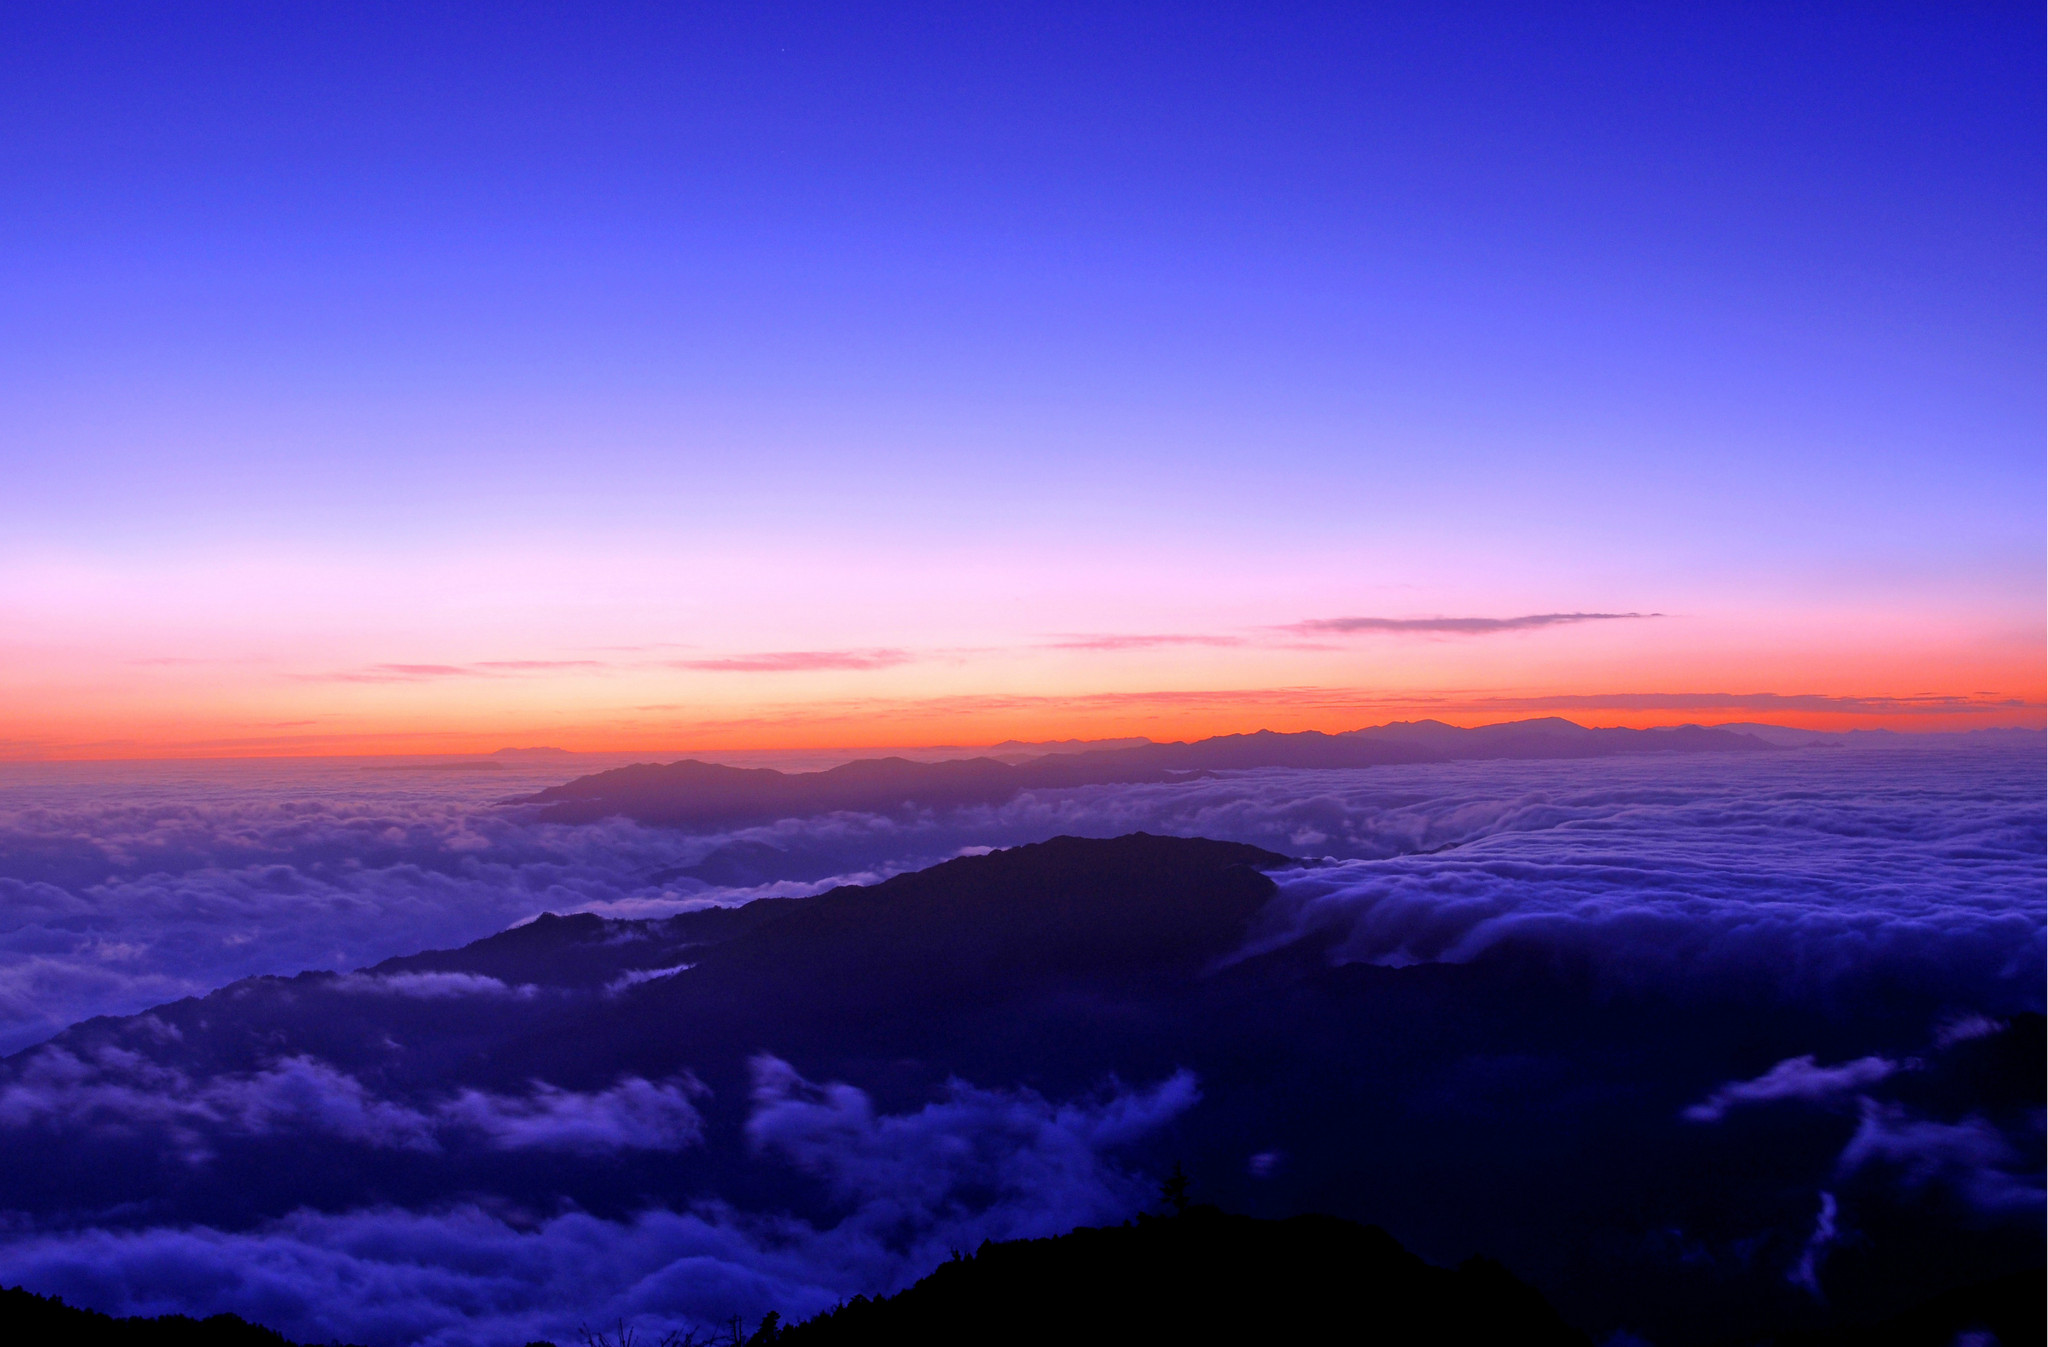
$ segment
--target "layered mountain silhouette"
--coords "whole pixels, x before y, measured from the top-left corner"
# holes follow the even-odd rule
[[[1142,1216],[1121,1226],[1079,1229],[1057,1237],[985,1243],[972,1254],[960,1253],[899,1294],[872,1299],[863,1296],[803,1322],[784,1325],[774,1313],[759,1323],[685,1335],[692,1347],[901,1347],[1065,1343],[1099,1347],[1136,1342],[1282,1341],[1377,1344],[1386,1347],[1513,1343],[1534,1347],[1591,1347],[1536,1292],[1497,1264],[1475,1257],[1455,1269],[1432,1267],[1380,1229],[1321,1215],[1264,1221],[1197,1205],[1172,1217]],[[113,1318],[15,1288],[0,1290],[0,1334],[14,1341],[112,1347],[293,1347],[284,1337],[234,1316]],[[587,1336],[610,1347],[637,1340],[654,1347],[663,1337],[598,1329]]]
[[[550,915],[463,948],[398,958],[357,973],[252,979],[139,1016],[91,1020],[0,1064],[0,1189],[12,1211],[61,1224],[250,1226],[296,1211],[474,1202],[617,1218],[709,1200],[829,1225],[848,1214],[845,1185],[779,1155],[753,1126],[764,1103],[833,1111],[855,1165],[879,1121],[974,1105],[1054,1120],[1058,1101],[1118,1100],[1178,1079],[1181,1102],[1115,1142],[1114,1164],[1142,1176],[1183,1160],[1209,1199],[1261,1218],[1317,1210],[1378,1225],[1434,1264],[1486,1253],[1538,1287],[1574,1326],[1602,1338],[1618,1327],[1679,1347],[1883,1317],[1940,1291],[2039,1264],[2039,1229],[1957,1213],[1944,1185],[1913,1179],[1911,1154],[1832,1174],[1834,1159],[1861,1124],[1855,1107],[1759,1106],[1708,1126],[1685,1112],[1720,1087],[1800,1056],[1827,1064],[1876,1055],[1913,1066],[1864,1086],[1867,1116],[1981,1138],[2034,1125],[2043,1091],[2041,1017],[2014,1014],[1939,1046],[1929,1029],[1956,1012],[1945,988],[1894,982],[1809,1003],[1756,983],[1618,982],[1549,948],[1504,941],[1468,963],[1395,967],[1332,962],[1339,931],[1250,945],[1289,858],[1238,843],[1137,834],[1114,839],[1065,838],[952,861],[874,885],[641,921]],[[1829,1250],[1825,1304],[1788,1277],[1813,1229],[1818,1174],[1858,1235]]]
[[[1528,1347],[1591,1347],[1536,1292],[1496,1264],[1475,1257],[1454,1270],[1432,1266],[1409,1252],[1383,1230],[1321,1215],[1262,1221],[1199,1205],[1176,1217],[1141,1219],[1121,1227],[1079,1229],[1061,1237],[989,1244],[940,1266],[934,1273],[894,1297],[861,1299],[761,1340],[793,1347],[946,1347],[965,1342],[997,1344],[1266,1343],[1382,1344],[1386,1347],[1436,1347],[1440,1344],[1519,1344]]]
[[[1672,753],[1745,753],[1774,751],[1774,746],[1744,734],[1692,726],[1653,729],[1585,728],[1563,719],[1549,718],[1467,729],[1432,721],[1397,723],[1339,734],[1269,732],[1042,756],[1015,763],[988,757],[922,763],[899,758],[867,759],[808,774],[736,767],[690,759],[667,764],[638,764],[589,775],[507,803],[537,807],[541,821],[582,824],[617,815],[654,825],[693,828],[733,827],[840,811],[892,814],[908,809],[951,809],[1000,804],[1026,790],[1171,781],[1213,771],[1267,768],[1350,768],[1474,759],[1560,759]]]
[[[284,1336],[228,1313],[197,1320],[183,1315],[140,1317],[114,1317],[67,1304],[61,1298],[40,1296],[15,1286],[0,1289],[0,1337],[19,1344],[65,1344],[69,1347],[294,1347]]]

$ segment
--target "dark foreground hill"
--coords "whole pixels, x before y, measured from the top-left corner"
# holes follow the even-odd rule
[[[0,1288],[0,1341],[32,1347],[62,1344],[66,1347],[294,1347],[284,1336],[228,1313],[197,1320],[183,1315],[119,1318],[68,1305],[61,1298],[40,1296],[18,1288]]]
[[[1527,1347],[1581,1347],[1589,1340],[1565,1324],[1538,1293],[1496,1264],[1475,1257],[1453,1270],[1427,1264],[1380,1229],[1321,1215],[1261,1221],[1199,1205],[1181,1216],[1116,1227],[1080,1229],[1056,1238],[991,1243],[955,1259],[895,1297],[857,1300],[783,1332],[773,1340],[788,1347],[935,1347],[968,1342],[998,1344],[1257,1343],[1374,1344],[1389,1347],[1512,1343]]]
[[[1339,734],[1269,732],[1045,756],[1013,764],[990,758],[919,762],[898,758],[861,760],[820,772],[796,773],[740,768],[695,760],[638,764],[586,776],[507,803],[535,806],[542,821],[582,824],[617,815],[660,826],[699,828],[731,827],[843,811],[882,814],[921,809],[953,809],[1001,804],[1025,790],[1170,781],[1214,771],[1268,768],[1358,768],[1396,764],[1491,759],[1564,759],[1676,753],[1776,752],[1775,747],[1742,733],[1692,726],[1653,729],[1587,728],[1556,717],[1467,729],[1432,721],[1398,723]]]
[[[2048,1272],[2038,1268],[1951,1290],[1880,1322],[1842,1327],[1830,1331],[1781,1337],[1772,1347],[2014,1347],[2048,1340]]]

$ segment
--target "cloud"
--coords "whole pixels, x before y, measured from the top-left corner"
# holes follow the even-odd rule
[[[1938,1182],[1957,1194],[1980,1216],[2038,1221],[2045,1197],[2040,1176],[2013,1172],[2026,1163],[1998,1128],[1982,1117],[1968,1117],[1953,1123],[1919,1117],[1899,1105],[1863,1098],[1859,1127],[1837,1161],[1837,1172],[1844,1177],[1875,1166],[1893,1170],[1902,1186],[1913,1191]],[[2033,1150],[2039,1152],[2037,1131]]]
[[[824,1180],[839,1200],[899,1210],[902,1221],[935,1209],[947,1193],[963,1188],[999,1194],[998,1201],[1042,1201],[1053,1194],[1072,1206],[1071,1226],[1115,1207],[1116,1199],[1100,1178],[1098,1152],[1135,1141],[1191,1108],[1200,1098],[1193,1075],[1182,1070],[1150,1090],[1114,1093],[1108,1100],[1053,1106],[1032,1091],[992,1092],[953,1081],[943,1100],[911,1115],[877,1118],[865,1093],[844,1084],[814,1086],[781,1059],[763,1055],[753,1060],[753,1114],[747,1125],[748,1142],[757,1153],[775,1155]]]
[[[1813,1230],[1801,1250],[1798,1260],[1787,1276],[1794,1284],[1802,1286],[1817,1298],[1823,1297],[1819,1279],[1819,1267],[1827,1251],[1838,1238],[1837,1222],[1838,1204],[1833,1193],[1823,1191],[1819,1194],[1820,1202]]]
[[[494,660],[469,664],[383,663],[347,671],[287,675],[295,681],[309,682],[376,683],[432,681],[455,678],[495,678],[524,673],[604,668],[610,667],[603,662],[592,660]]]
[[[1306,620],[1288,625],[1279,629],[1310,635],[1379,633],[1437,635],[1485,635],[1594,622],[1655,619],[1663,614],[1573,612],[1540,614],[1501,618],[1471,617],[1397,618],[1354,616]]]
[[[547,910],[650,916],[744,894],[687,880],[649,880],[737,839],[828,858],[841,875],[882,875],[975,848],[1137,830],[1239,839],[1336,863],[1284,872],[1258,941],[1322,940],[1335,959],[1390,964],[1479,958],[1503,944],[1540,945],[1678,995],[1720,978],[1832,1005],[1846,983],[1939,989],[1938,1005],[1991,1018],[2038,1006],[2048,891],[2039,757],[1933,749],[1744,757],[1412,765],[1351,772],[1255,771],[1170,783],[1028,792],[1001,806],[906,819],[844,815],[699,836],[612,822],[581,828],[534,826],[489,805],[524,784],[285,764],[165,768],[159,785],[127,768],[0,796],[0,1026],[11,1047],[85,1014],[132,1011],[253,973],[354,967],[393,954],[459,944]],[[923,1273],[955,1246],[1129,1214],[1147,1186],[1116,1163],[1117,1146],[1191,1105],[1191,1078],[1071,1102],[957,1085],[923,1108],[885,1115],[865,1096],[765,1059],[756,1066],[748,1161],[834,1198],[830,1221],[816,1226],[709,1205],[614,1219],[506,1208],[301,1214],[255,1228],[25,1233],[0,1242],[0,1281],[23,1280],[129,1312],[239,1310],[311,1339],[387,1343],[570,1340],[578,1317],[677,1326],[775,1307],[789,1314]],[[305,1056],[210,1081],[151,1076],[145,1064],[74,1055],[0,1101],[0,1122],[161,1132],[197,1164],[231,1136],[317,1134],[396,1154],[506,1152],[508,1156],[626,1147],[643,1156],[690,1155],[698,1098],[688,1078],[604,1080],[579,1093],[540,1083],[400,1095]],[[1990,1127],[1892,1112],[1859,1119],[1860,1149],[1840,1175],[1801,1174],[1839,1194],[1851,1217],[1870,1190],[1940,1183],[1992,1211],[2018,1210],[2031,1190]],[[458,975],[342,976],[355,995],[474,998],[570,996]],[[1832,1100],[1845,1064],[1790,1058],[1739,1087]],[[1813,1212],[1786,1220],[1767,1275],[1792,1266]],[[1707,1074],[1663,1111],[1721,1094]],[[1231,1168],[1281,1139],[1248,1135]]]
[[[525,998],[535,995],[539,989],[530,984],[510,985],[496,978],[476,974],[455,972],[424,972],[389,974],[352,973],[335,979],[327,985],[333,989],[351,994],[397,996],[418,999],[438,999],[479,996],[515,996]]]
[[[415,682],[457,677],[485,676],[470,668],[454,665],[387,663],[352,671],[317,674],[291,675],[298,681],[377,683],[386,682]]]
[[[204,1226],[18,1234],[0,1244],[0,1279],[116,1314],[235,1312],[302,1341],[354,1341],[377,1347],[474,1347],[542,1339],[572,1341],[579,1324],[624,1322],[642,1332],[709,1327],[737,1314],[754,1323],[767,1309],[802,1318],[857,1294],[894,1290],[926,1274],[953,1250],[1123,1219],[1142,1205],[1149,1187],[1116,1166],[1109,1153],[1173,1119],[1198,1097],[1192,1078],[1180,1073],[1147,1090],[1111,1089],[1095,1098],[1055,1104],[1028,1090],[983,1090],[955,1083],[946,1098],[911,1114],[877,1114],[865,1094],[842,1084],[812,1084],[775,1058],[756,1061],[755,1110],[748,1128],[764,1164],[791,1164],[827,1183],[842,1198],[842,1215],[827,1225],[741,1213],[711,1201],[685,1211],[655,1209],[615,1221],[575,1211],[540,1220],[464,1206],[435,1211],[298,1212],[250,1230],[231,1232]]]
[[[657,917],[695,903],[816,891],[810,875],[737,890],[669,877],[736,839],[831,860],[835,879],[881,878],[982,846],[1134,831],[1211,836],[1345,863],[1286,876],[1262,939],[1341,933],[1339,957],[1392,962],[1471,957],[1503,939],[1537,939],[1597,950],[1614,965],[1668,970],[1672,958],[1770,967],[1816,982],[1917,957],[1965,987],[2017,988],[2038,967],[2047,896],[2040,761],[2032,755],[1923,749],[1904,773],[1890,752],[1632,760],[1458,763],[1354,770],[1225,773],[1187,782],[1030,791],[1001,806],[906,819],[842,815],[697,836],[615,820],[578,827],[530,825],[490,804],[567,770],[535,765],[487,779],[274,762],[79,773],[0,800],[0,1051],[20,1049],[92,1014],[130,1014],[251,975],[359,968],[390,956],[461,945],[547,911]],[[1974,996],[1954,1002],[1992,1016],[2027,1007]]]
[[[1470,697],[1458,704],[1467,709],[1511,711],[1549,711],[1578,709],[1647,710],[1696,710],[1739,709],[1773,711],[1815,711],[1845,714],[1958,714],[2038,707],[2042,703],[2013,699],[1932,695],[1891,697],[1808,694],[1697,692],[1620,692],[1526,697]]]
[[[763,652],[713,659],[666,661],[667,667],[692,671],[766,673],[881,669],[913,662],[916,657],[903,649],[879,649]]]
[[[688,962],[666,967],[629,970],[607,984],[604,990],[608,994],[615,995],[643,983],[670,977],[694,967]]]
[[[378,1097],[353,1076],[309,1055],[291,1056],[257,1072],[223,1074],[199,1080],[126,1049],[104,1046],[85,1056],[47,1046],[21,1060],[0,1092],[0,1127],[127,1135],[160,1134],[191,1164],[211,1158],[210,1141],[221,1137],[314,1134],[377,1148],[437,1151],[446,1145],[475,1142],[496,1150],[553,1149],[582,1151],[683,1149],[702,1140],[702,1120],[689,1099],[704,1088],[688,1076],[660,1082],[627,1076],[606,1090],[576,1094],[536,1080],[525,1095],[511,1095],[466,1089],[449,1098],[415,1104]]]
[[[1760,1077],[1721,1086],[1702,1102],[1686,1109],[1683,1116],[1695,1122],[1718,1122],[1731,1108],[1777,1101],[1822,1102],[1853,1094],[1889,1077],[1900,1068],[1898,1063],[1872,1055],[1831,1067],[1818,1066],[1810,1054],[1781,1061]]]
[[[1233,782],[1191,784],[1183,795],[1209,834],[1352,860],[1279,875],[1280,896],[1259,919],[1248,953],[1311,938],[1326,942],[1332,959],[1387,965],[1469,961],[1507,942],[1580,952],[1610,975],[1674,990],[1741,979],[1799,997],[1855,979],[1899,978],[1993,1012],[2037,1007],[2045,914],[2038,763],[2022,755],[1982,762],[1960,748],[1902,771],[1890,755],[1736,761],[1586,765],[1480,764],[1323,775],[1324,793],[1250,774]]]
[[[204,1141],[209,1134],[267,1135],[282,1132],[314,1132],[375,1147],[435,1150],[432,1121],[417,1110],[374,1097],[353,1077],[307,1056],[292,1057],[258,1073],[220,1076],[201,1082],[128,1051],[107,1047],[86,1058],[48,1047],[31,1054],[0,1092],[0,1126],[123,1134],[162,1132],[189,1162],[203,1162],[211,1153]]]
[[[0,1052],[14,1051],[91,1015],[132,1013],[256,974],[358,968],[392,956],[458,946],[549,910],[568,912],[651,899],[675,888],[647,882],[651,873],[695,862],[720,842],[614,823],[575,829],[531,826],[503,817],[490,803],[526,781],[549,784],[563,769],[513,766],[487,780],[351,767],[345,772],[286,763],[166,768],[154,775],[117,771],[0,800]],[[481,983],[351,983],[349,990],[389,994],[498,993]]]
[[[1232,636],[1184,634],[1079,634],[1065,637],[1041,644],[1042,649],[1105,651],[1183,646],[1231,647],[1245,645],[1245,639]]]
[[[476,1131],[496,1150],[553,1149],[602,1152],[629,1149],[675,1151],[698,1143],[703,1137],[703,1120],[688,1099],[705,1091],[699,1082],[687,1077],[659,1084],[629,1076],[608,1090],[580,1095],[537,1082],[530,1094],[522,1097],[467,1090],[436,1110],[436,1120]]]
[[[1946,1048],[1962,1042],[1994,1035],[2007,1028],[2006,1022],[1978,1014],[1968,1013],[1947,1020],[1936,1028],[1935,1041],[1939,1047]]]

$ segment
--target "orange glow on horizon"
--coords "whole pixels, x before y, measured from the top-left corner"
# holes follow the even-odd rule
[[[1014,696],[992,695],[763,706],[749,714],[696,717],[625,712],[602,718],[574,716],[491,716],[463,724],[327,716],[267,727],[216,721],[207,734],[193,717],[117,732],[112,724],[56,726],[0,722],[0,761],[447,755],[487,754],[503,748],[550,747],[581,753],[641,753],[662,758],[773,751],[859,754],[864,751],[974,749],[1010,741],[1043,742],[1144,737],[1163,742],[1260,731],[1336,733],[1395,721],[1431,719],[1466,727],[1554,716],[1586,726],[1643,728],[1689,724],[1761,723],[1810,730],[1882,729],[1911,734],[1989,728],[2044,728],[2041,700],[1992,696],[1953,699],[1783,698],[1783,704],[1729,705],[1730,699],[1676,697],[1676,705],[1638,705],[1655,694],[1613,697],[1474,694],[1447,696],[1367,694],[1356,689],[1300,688]],[[1848,702],[1841,710],[1812,703]]]

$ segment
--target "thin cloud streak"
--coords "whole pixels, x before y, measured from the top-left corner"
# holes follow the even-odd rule
[[[855,650],[762,652],[717,659],[669,661],[667,667],[684,670],[714,672],[767,673],[843,670],[868,670],[894,667],[913,662],[918,657],[902,649],[877,648]]]
[[[1769,693],[1679,692],[1659,693],[1567,694],[1530,697],[1483,697],[1467,699],[1459,705],[1476,709],[1521,710],[1590,709],[1639,710],[1748,709],[1875,714],[1973,714],[2002,710],[2035,709],[2043,703],[2016,698],[1967,697],[1942,695],[1868,696]]]
[[[288,675],[293,681],[328,683],[377,683],[433,681],[454,678],[495,678],[520,673],[607,668],[607,663],[593,660],[499,660],[478,662],[470,665],[385,663],[351,671]]]
[[[1357,616],[1304,620],[1280,629],[1307,634],[1343,634],[1376,633],[1437,635],[1484,635],[1601,621],[1647,620],[1664,616],[1658,613],[1611,613],[1573,612],[1540,614],[1503,618],[1473,617],[1396,618]]]
[[[1103,634],[1097,635],[1077,634],[1041,644],[1040,649],[1103,651],[1181,646],[1234,647],[1246,644],[1243,638],[1231,636],[1186,634]]]

